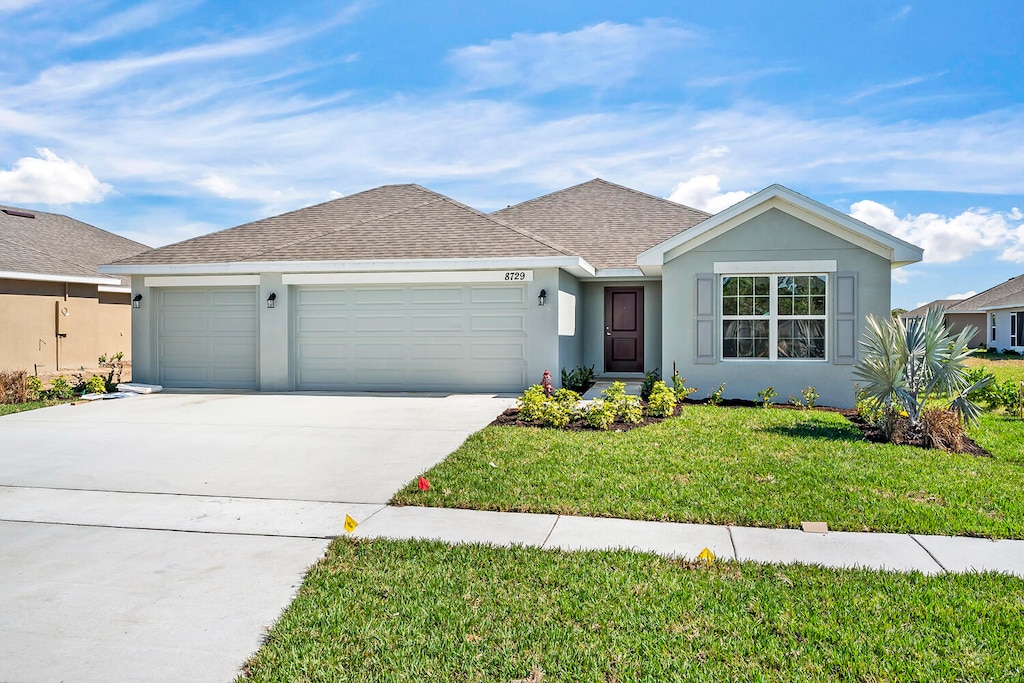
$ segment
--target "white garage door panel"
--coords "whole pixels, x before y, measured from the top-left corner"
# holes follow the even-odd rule
[[[324,389],[488,391],[519,391],[525,386],[526,356],[526,295],[524,286],[452,285],[344,287],[305,287],[294,290],[295,311],[293,320],[296,381],[297,389],[313,390]]]
[[[258,385],[258,308],[255,288],[172,289],[158,290],[158,360],[161,384],[170,387],[255,389]]]

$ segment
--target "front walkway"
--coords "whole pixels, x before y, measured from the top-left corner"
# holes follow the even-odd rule
[[[859,567],[892,571],[918,571],[928,574],[994,571],[1024,577],[1024,540],[1001,540],[909,534],[836,532],[808,533],[798,530],[720,526],[537,514],[511,513],[438,508],[382,506],[374,512],[363,506],[348,513],[360,523],[353,537],[402,539],[425,538],[455,543],[485,543],[504,546],[515,544],[562,550],[589,550],[622,548],[693,559],[706,547],[719,559],[776,563],[801,563],[836,568]]]

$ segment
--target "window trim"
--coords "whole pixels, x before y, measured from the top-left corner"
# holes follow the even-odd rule
[[[997,338],[997,316],[995,312],[990,313],[991,327],[991,342],[996,342]]]
[[[830,298],[832,294],[832,275],[828,272],[762,272],[761,267],[754,272],[731,272],[727,270],[720,270],[716,262],[715,267],[716,274],[717,300],[718,358],[722,362],[737,362],[741,363],[762,362],[805,363],[827,363],[831,361],[830,350],[831,336],[830,323],[834,318]],[[819,277],[824,280],[825,288],[824,296],[825,308],[825,315],[796,315],[780,316],[778,312],[778,284],[781,277]],[[770,278],[769,293],[769,314],[765,316],[748,315],[725,316],[724,311],[724,277],[766,277]],[[824,357],[818,358],[779,357],[778,352],[778,331],[779,323],[785,320],[821,320],[824,324]],[[768,357],[727,357],[724,353],[725,340],[724,323],[730,320],[759,320],[769,321]],[[820,262],[801,262],[819,264]]]
[[[1021,316],[1024,316],[1024,312],[1011,311],[1010,313],[1009,336],[1009,346],[1014,347],[1021,346],[1021,339],[1018,338],[1018,323]]]

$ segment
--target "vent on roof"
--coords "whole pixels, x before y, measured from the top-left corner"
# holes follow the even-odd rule
[[[21,211],[14,209],[2,209],[3,212],[7,214],[12,216],[33,219],[37,216],[33,213],[25,211]]]

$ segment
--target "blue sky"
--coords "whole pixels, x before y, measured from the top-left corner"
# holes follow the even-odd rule
[[[223,3],[198,1],[68,2],[60,0],[0,0],[0,202],[57,211],[156,246],[383,184],[414,181],[488,211],[597,176],[712,211],[778,182],[926,248],[926,261],[894,273],[893,304],[909,308],[932,299],[980,291],[1024,271],[1024,13],[1019,2],[646,2],[312,1]]]

